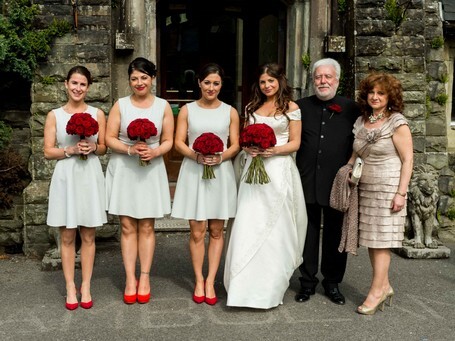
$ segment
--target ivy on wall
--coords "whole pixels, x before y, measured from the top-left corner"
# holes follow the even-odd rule
[[[40,8],[30,0],[0,0],[0,5],[2,9],[0,16],[0,72],[11,72],[16,73],[26,80],[32,80],[35,71],[38,65],[39,61],[44,60],[49,53],[51,48],[50,44],[56,37],[60,37],[67,33],[71,30],[71,24],[66,21],[54,19],[50,24],[45,27],[41,27],[36,17],[40,14]]]

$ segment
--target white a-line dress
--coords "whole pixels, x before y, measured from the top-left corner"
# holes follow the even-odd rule
[[[153,158],[147,166],[141,166],[137,155],[122,154],[113,152],[110,158],[106,173],[106,192],[108,213],[116,215],[127,216],[138,219],[153,218],[160,218],[171,212],[169,186],[163,156]],[[130,96],[119,99],[119,106],[121,119],[119,136],[119,140],[128,145],[132,145],[136,142],[129,139],[127,135],[127,127],[134,120],[140,118],[146,118],[155,124],[158,134],[145,141],[151,149],[159,147],[166,101],[160,97],[155,97],[152,106],[148,108],[140,108],[133,106]]]
[[[78,226],[91,227],[102,226],[107,220],[105,209],[105,187],[103,171],[98,156],[90,152],[86,160],[81,160],[78,155],[73,155],[68,158],[58,160],[55,167],[50,184],[47,223],[49,226],[58,227],[63,226],[69,228],[77,228]],[[81,139],[76,135],[68,135],[66,132],[66,126],[72,115],[64,111],[63,108],[53,110],[56,120],[56,137],[58,149],[74,145]],[[87,112],[97,121],[97,108],[88,106]],[[98,134],[90,137],[86,137],[86,141],[97,142]]]
[[[282,303],[283,297],[289,285],[289,281],[295,269],[301,264],[307,225],[307,217],[303,192],[300,176],[294,160],[291,155],[264,158],[264,167],[272,182],[262,185],[245,183],[243,178],[240,182],[236,217],[232,228],[226,256],[224,274],[224,283],[227,293],[227,305],[231,306],[267,309],[277,306]],[[256,123],[264,123],[272,127],[277,139],[277,146],[286,144],[289,139],[289,124],[287,118],[282,115],[275,117],[263,117],[255,114]],[[291,120],[300,120],[300,109],[287,114]],[[244,175],[252,161],[249,155],[243,173]]]
[[[173,203],[172,216],[178,218],[199,220],[214,219],[226,220],[235,216],[237,193],[233,166],[231,160],[227,160],[216,166],[212,166],[215,175],[215,179],[202,179],[204,166],[191,159],[185,157],[182,163],[178,179]],[[202,108],[195,102],[187,104],[188,112],[188,134],[189,146],[191,149],[195,140],[203,133],[210,132],[216,134],[222,141],[226,150],[229,136],[230,118],[231,107],[223,102],[218,108],[212,109],[208,109]]]

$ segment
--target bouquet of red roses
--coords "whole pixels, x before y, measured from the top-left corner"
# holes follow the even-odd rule
[[[266,124],[260,123],[256,124],[252,124],[243,129],[240,135],[240,147],[257,147],[262,149],[266,149],[275,146],[276,142],[276,137],[272,128]],[[244,177],[246,177],[245,182],[251,184],[266,184],[270,182],[270,179],[267,173],[266,173],[262,157],[259,155],[253,158],[249,167]]]
[[[223,152],[223,147],[224,145],[222,140],[216,135],[212,133],[208,132],[202,134],[194,141],[193,146],[194,151],[203,155],[212,155]],[[213,170],[211,165],[204,165],[204,169],[202,179],[211,179],[216,178]]]
[[[82,141],[85,137],[89,137],[97,134],[99,130],[99,126],[97,121],[88,113],[76,113],[72,115],[67,124],[66,129],[67,134],[72,135],[78,135]],[[81,154],[79,156],[80,159],[85,160],[87,159],[87,155]]]
[[[127,130],[127,134],[130,139],[135,141],[138,140],[145,142],[148,139],[153,136],[156,136],[158,132],[155,124],[146,118],[139,118],[134,120],[128,125]],[[148,165],[151,161],[145,161],[139,158],[139,163],[142,167]]]

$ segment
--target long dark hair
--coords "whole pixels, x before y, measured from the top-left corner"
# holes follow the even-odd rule
[[[132,76],[130,75],[134,72],[132,71],[138,71],[146,74],[150,76],[151,77],[156,77],[157,72],[155,64],[147,59],[142,57],[139,57],[135,59],[129,64],[128,71],[128,76]]]
[[[261,92],[259,84],[259,79],[261,75],[266,74],[278,80],[279,88],[276,97],[276,103],[277,109],[274,116],[281,114],[286,116],[289,121],[289,118],[286,113],[289,108],[289,103],[292,99],[292,88],[289,86],[287,78],[284,72],[284,68],[280,65],[276,63],[268,63],[259,67],[256,80],[252,86],[252,93],[250,102],[246,105],[246,118],[248,122],[253,113],[265,103],[267,97]],[[254,115],[253,117],[255,122]]]
[[[72,75],[76,73],[79,74],[80,74],[86,77],[88,82],[88,85],[91,85],[92,83],[91,73],[89,71],[86,67],[79,65],[72,67],[69,71],[66,78],[66,81],[69,81]]]

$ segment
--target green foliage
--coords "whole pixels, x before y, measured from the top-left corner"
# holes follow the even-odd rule
[[[52,76],[43,76],[40,82],[45,85],[51,85],[56,83],[56,79]]]
[[[454,198],[455,196],[455,189],[451,189],[449,193],[448,193],[450,197]]]
[[[410,5],[411,1],[408,1],[406,6],[405,8],[405,4],[400,4],[399,1],[395,0],[386,0],[385,7],[385,9],[387,13],[387,19],[391,20],[394,23],[396,31],[398,29],[405,18],[405,14],[408,6]]]
[[[430,43],[430,45],[432,49],[438,49],[444,46],[444,38],[441,36],[440,36],[433,38],[433,39]]]
[[[426,98],[425,102],[426,110],[426,117],[424,118],[428,119],[430,115],[432,107],[431,104],[431,100],[430,96],[427,95]]]
[[[309,54],[307,53],[303,55],[302,56],[302,64],[304,68],[304,69],[308,70],[310,66],[311,62],[311,59]]]
[[[2,121],[0,121],[0,151],[6,149],[6,147],[8,147],[11,141],[12,133],[12,128],[8,125],[6,124]]]
[[[55,19],[45,28],[39,28],[37,23],[36,16],[40,13],[38,5],[34,4],[28,0],[11,0],[7,2],[3,2],[3,11],[0,15],[0,72],[11,72],[16,73],[26,80],[32,80],[34,72],[38,65],[39,61],[44,60],[49,53],[51,48],[50,45],[54,38],[60,37],[69,32],[71,28],[71,24],[65,21]]]
[[[451,208],[447,211],[447,215],[448,219],[452,220],[451,221],[455,220],[455,208]]]
[[[436,96],[434,100],[440,105],[443,106],[445,105],[448,99],[448,95],[446,94],[440,94]]]
[[[337,0],[337,5],[338,5],[337,9],[339,13],[345,13],[347,9],[347,0]]]
[[[442,75],[441,75],[439,80],[441,81],[439,82],[446,83],[447,83],[449,79],[448,75],[446,74]]]

